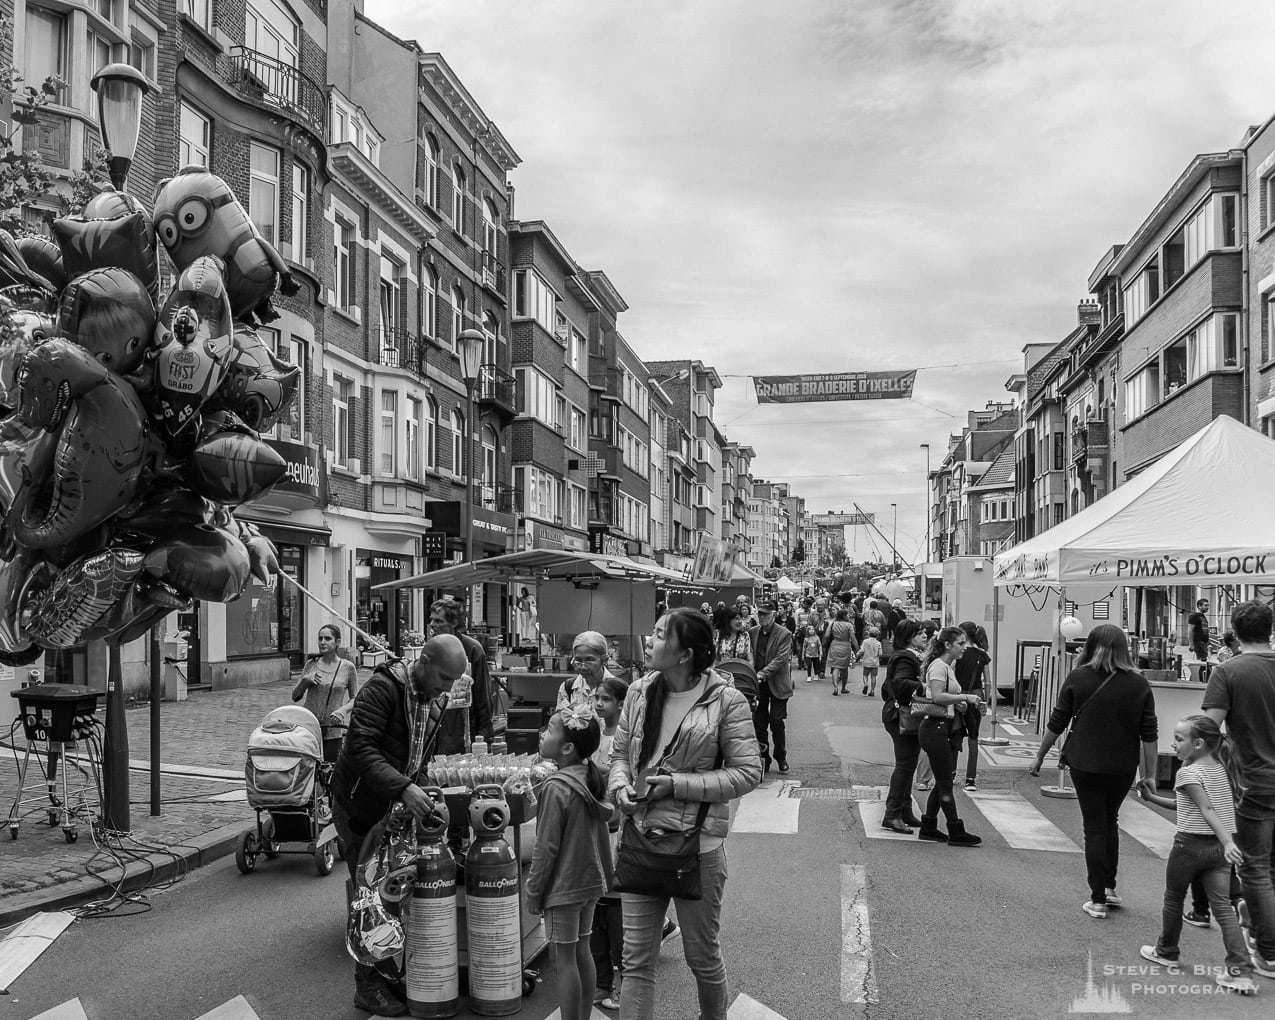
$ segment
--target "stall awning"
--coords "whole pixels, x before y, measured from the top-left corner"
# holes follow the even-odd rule
[[[1097,502],[1054,527],[993,557],[995,585],[1099,583],[1137,586],[1269,583],[1275,576],[1275,542],[1270,509],[1275,500],[1275,442],[1227,416],[1220,416],[1151,466]]]
[[[644,580],[660,582],[685,582],[684,574],[649,563],[642,563],[620,556],[559,550],[527,550],[445,568],[374,586],[377,590],[399,588],[460,588],[481,583],[514,581],[567,580],[584,578]]]

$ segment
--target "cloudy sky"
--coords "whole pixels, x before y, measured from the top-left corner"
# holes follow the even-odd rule
[[[641,356],[652,359],[693,356],[715,366],[724,379],[715,418],[730,438],[755,447],[757,476],[789,481],[815,511],[863,506],[890,533],[897,502],[899,547],[911,559],[924,543],[925,441],[938,457],[967,410],[1001,398],[1026,342],[1058,340],[1072,328],[1089,272],[1109,247],[1128,238],[1196,153],[1234,148],[1247,128],[1275,114],[1275,75],[1269,2],[1174,0],[561,0],[367,0],[368,16],[443,55],[524,160],[514,175],[518,218],[545,220],[584,268],[605,270],[630,305],[620,329]],[[750,375],[919,368],[913,400],[757,406]],[[872,542],[851,528],[846,543],[857,555],[872,555]]]

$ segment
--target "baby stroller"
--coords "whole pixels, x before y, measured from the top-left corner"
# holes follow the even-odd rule
[[[758,698],[758,682],[755,668],[745,660],[734,658],[720,661],[714,667],[729,678],[736,689],[745,696],[751,711],[756,710]]]
[[[323,762],[321,727],[314,714],[299,705],[287,705],[270,711],[249,737],[245,769],[247,801],[257,814],[256,827],[243,833],[236,851],[236,864],[243,875],[254,871],[259,855],[271,859],[281,854],[312,854],[319,875],[331,873],[335,857],[345,858],[331,818],[329,784],[332,766]]]

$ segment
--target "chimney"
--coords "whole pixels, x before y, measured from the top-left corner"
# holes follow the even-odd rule
[[[1095,325],[1101,325],[1102,318],[1100,305],[1096,300],[1086,299],[1078,303],[1078,324],[1082,326]]]

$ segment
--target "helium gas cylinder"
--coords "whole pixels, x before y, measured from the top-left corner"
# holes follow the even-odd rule
[[[509,808],[500,785],[488,784],[476,787],[469,806],[470,823],[475,836],[465,857],[465,881],[467,920],[468,980],[471,1011],[482,1016],[504,1016],[520,1012],[522,987],[520,875],[519,863],[503,834],[509,822]]]
[[[459,982],[457,920],[456,862],[445,840],[449,818],[442,791],[437,787],[424,787],[423,792],[433,801],[436,813],[427,821],[416,824],[418,842],[415,879],[405,921],[405,972],[406,1002],[410,1016],[424,1018],[454,1017],[459,1011]]]

